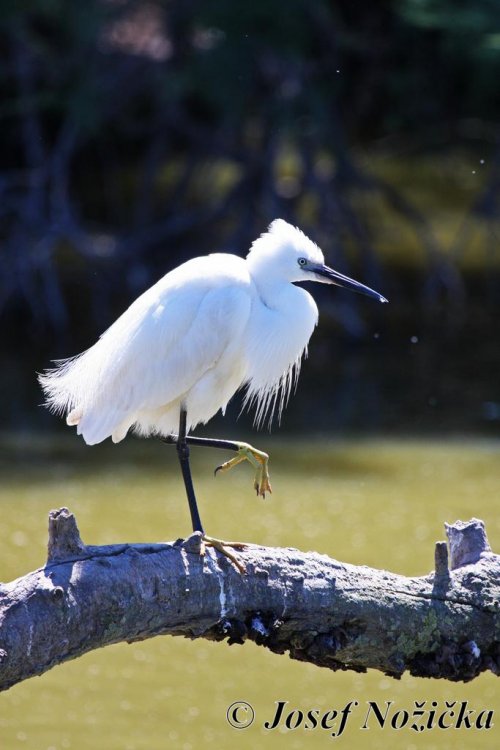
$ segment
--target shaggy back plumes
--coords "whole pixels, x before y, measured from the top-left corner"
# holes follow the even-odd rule
[[[107,433],[116,422],[117,417],[124,406],[125,394],[118,398],[114,385],[120,378],[120,373],[126,364],[127,350],[133,341],[140,323],[140,314],[119,318],[100,338],[91,348],[74,357],[55,361],[56,367],[48,370],[38,378],[46,397],[46,406],[52,411],[59,414],[67,414],[68,424],[78,425],[85,414],[87,421],[92,417],[94,421],[93,428],[95,435],[88,435],[88,442],[92,441],[102,434]],[[80,424],[79,434],[83,431]]]
[[[38,380],[46,396],[45,404],[54,414],[62,415],[75,408],[77,404],[85,401],[84,395],[89,389],[85,387],[81,377],[77,373],[83,367],[82,362],[88,351],[74,357],[62,360],[54,360],[56,367],[48,369],[42,374],[38,374]]]
[[[48,370],[38,378],[46,397],[46,406],[55,413],[64,414],[76,409],[82,410],[97,401],[100,393],[99,385],[104,374],[109,378],[110,364],[115,370],[118,360],[109,361],[109,350],[101,345],[102,338],[93,347],[82,353],[68,359],[55,361],[56,367]]]

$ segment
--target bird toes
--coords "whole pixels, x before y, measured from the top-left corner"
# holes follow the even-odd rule
[[[272,494],[272,488],[268,477],[260,480],[254,483],[254,488],[256,491],[257,496],[260,496],[265,499],[266,493]]]
[[[205,535],[203,535],[203,543],[214,548],[230,560],[240,573],[244,575],[247,571],[245,564],[234,555],[228,548],[229,547],[239,550],[244,549],[247,545],[241,542],[229,542],[221,540]]]
[[[253,486],[257,496],[265,497],[267,492],[272,493],[268,470],[268,455],[251,447],[244,443],[241,443],[237,456],[217,466],[214,471],[214,477],[219,472],[224,473],[243,461],[247,460],[256,468],[256,472]]]

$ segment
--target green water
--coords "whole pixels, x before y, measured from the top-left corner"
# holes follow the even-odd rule
[[[399,682],[378,674],[334,673],[272,654],[250,642],[242,646],[160,637],[146,642],[110,647],[90,654],[16,686],[0,696],[0,750],[101,750],[152,750],[210,748],[326,748],[337,745],[347,748],[500,748],[500,708],[498,679],[487,673],[468,685],[403,677]],[[250,470],[243,466],[228,475],[213,480],[212,469],[222,456],[212,451],[194,453],[195,480],[206,530],[218,536],[318,551],[354,564],[365,564],[410,575],[426,574],[432,567],[434,542],[444,537],[443,523],[474,516],[484,519],[493,550],[500,550],[500,519],[496,510],[500,483],[500,443],[489,441],[315,441],[306,445],[272,438],[257,443],[271,452],[274,495],[265,501],[252,495]],[[187,508],[173,450],[150,441],[129,441],[117,447],[86,448],[69,439],[54,447],[39,441],[3,442],[0,458],[0,579],[8,581],[44,563],[48,510],[65,504],[75,513],[84,542],[93,544],[173,539],[188,532]],[[439,729],[418,733],[410,729],[361,728],[369,701],[394,701],[394,708],[412,710],[416,700],[436,701],[444,711],[444,700],[469,701],[469,708],[495,710],[493,730]],[[288,700],[291,709],[340,709],[353,699],[360,703],[339,739],[325,729],[265,730],[262,724],[274,716],[276,701]],[[229,705],[241,699],[253,705],[256,717],[251,728],[236,730],[225,721]]]

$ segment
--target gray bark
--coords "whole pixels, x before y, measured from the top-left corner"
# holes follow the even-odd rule
[[[48,564],[0,588],[0,689],[5,689],[28,677],[39,675],[55,665],[99,647],[122,641],[132,642],[161,634],[226,641],[230,644],[242,644],[248,638],[278,654],[330,668],[363,672],[372,667],[398,679],[407,669],[412,675],[469,681],[485,670],[500,673],[500,557],[491,552],[482,521],[459,522],[446,527],[450,552],[445,542],[436,543],[435,571],[423,577],[406,577],[380,570],[346,564],[317,553],[250,545],[237,554],[246,565],[247,575],[241,575],[229,560],[210,548],[201,557],[199,535],[165,544],[126,544],[96,547],[83,545],[73,515],[65,508],[49,513]]]

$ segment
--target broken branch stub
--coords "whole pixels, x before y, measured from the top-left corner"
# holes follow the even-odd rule
[[[57,510],[51,510],[49,514],[48,537],[48,555],[47,562],[50,563],[61,560],[80,555],[85,552],[85,546],[81,539],[74,515],[65,506]]]

